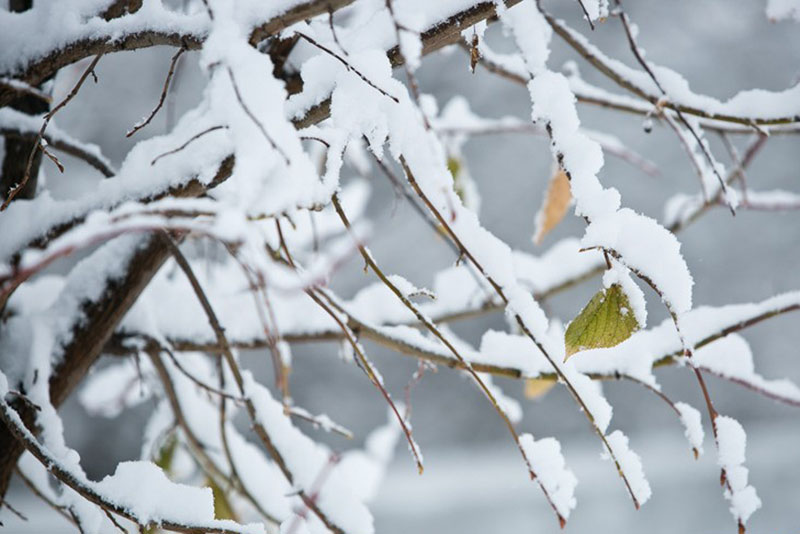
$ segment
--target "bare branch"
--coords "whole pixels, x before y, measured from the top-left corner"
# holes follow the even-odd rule
[[[166,243],[177,263],[188,279],[198,300],[201,304],[217,339],[218,344],[222,349],[222,353],[232,373],[240,393],[245,399],[245,404],[255,431],[290,484],[294,484],[294,475],[270,437],[268,431],[259,421],[256,408],[252,401],[244,395],[244,379],[234,357],[229,343],[222,327],[207,297],[195,275],[188,261],[180,250],[177,244],[167,234],[162,234],[162,240]],[[301,490],[299,495],[305,504],[323,523],[328,528],[337,534],[344,534],[343,530],[333,522],[320,508],[315,502],[311,501],[305,491]]]
[[[241,528],[221,526],[226,523],[214,521],[209,524],[176,522],[163,517],[156,522],[150,520],[137,517],[128,507],[118,504],[98,491],[94,485],[83,479],[61,461],[45,447],[39,443],[35,436],[26,428],[19,416],[4,400],[0,400],[0,416],[6,427],[40,463],[47,467],[50,473],[87,500],[108,511],[130,520],[140,526],[159,526],[168,530],[190,534],[238,534],[244,532]]]
[[[540,7],[541,12],[554,31],[569,45],[600,72],[621,87],[637,95],[656,106],[662,97],[650,93],[625,76],[612,65],[605,56],[593,47],[589,47],[581,35],[561,21],[556,19]],[[792,116],[773,118],[747,117],[728,114],[710,112],[690,105],[667,101],[663,103],[665,107],[676,111],[720,121],[736,123],[749,127],[751,132],[754,125],[770,125],[791,124],[800,121],[799,117]]]
[[[30,178],[31,171],[36,154],[39,148],[42,147],[41,142],[50,121],[55,114],[62,109],[76,96],[84,82],[91,72],[93,72],[102,55],[97,55],[92,61],[84,72],[68,95],[55,107],[45,115],[43,124],[40,130],[33,148],[28,158],[24,175],[22,181],[10,190],[0,209],[0,211],[5,210],[16,195],[23,188]]]
[[[126,133],[126,137],[130,137],[149,124],[161,108],[163,105],[170,87],[170,82],[174,74],[177,63],[187,48],[181,47],[174,55],[171,60],[167,76],[165,80],[160,98],[156,106],[145,120],[135,125],[131,130]]]

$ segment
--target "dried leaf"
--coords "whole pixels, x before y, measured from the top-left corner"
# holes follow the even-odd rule
[[[588,349],[615,346],[631,336],[640,326],[630,305],[627,295],[619,284],[614,284],[607,289],[599,291],[590,301],[577,317],[571,322],[565,334],[566,357],[564,361],[577,352]]]
[[[477,33],[473,33],[473,35],[470,50],[470,68],[472,73],[474,74],[477,65],[481,57],[479,49],[479,38]]]
[[[526,379],[524,393],[525,397],[529,399],[536,399],[542,397],[554,387],[557,382],[554,380],[538,378]]]
[[[539,211],[536,215],[534,241],[536,245],[540,244],[546,234],[550,232],[563,218],[566,213],[572,199],[571,194],[569,180],[565,171],[559,167],[550,180],[546,196]]]

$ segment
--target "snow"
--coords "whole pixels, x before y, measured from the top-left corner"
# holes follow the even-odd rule
[[[716,416],[715,423],[717,431],[718,453],[718,464],[725,472],[727,482],[724,496],[730,501],[730,510],[735,519],[742,524],[746,523],[752,513],[761,507],[761,502],[754,488],[748,484],[748,469],[743,466],[745,460],[746,436],[744,429],[735,419],[727,416]]]
[[[387,413],[387,420],[385,424],[372,430],[366,438],[363,450],[356,449],[345,452],[336,467],[343,477],[349,480],[351,491],[363,502],[367,503],[372,501],[378,493],[397,444],[401,437],[402,431],[393,411],[389,409]],[[402,406],[397,408],[402,410]]]
[[[118,464],[113,475],[107,476],[95,485],[95,489],[105,495],[117,505],[127,510],[145,523],[153,522],[157,523],[163,518],[169,517],[173,522],[189,523],[208,522],[214,521],[214,503],[211,489],[173,483],[166,476],[161,469],[151,462],[139,461],[126,461]],[[147,491],[140,490],[147,487]]]
[[[138,12],[107,22],[99,16],[107,1],[41,2],[23,14],[0,9],[0,27],[16,28],[0,35],[0,81],[23,90],[27,84],[9,77],[61,50],[74,50],[76,43],[126,41],[167,33],[204,42],[198,58],[206,83],[199,102],[169,133],[141,141],[129,152],[113,180],[102,180],[64,200],[44,185],[34,200],[17,199],[0,216],[0,227],[14,229],[0,241],[1,296],[10,296],[0,331],[0,403],[17,424],[4,396],[11,389],[23,391],[41,407],[35,423],[42,428],[39,464],[26,455],[21,468],[42,486],[49,488],[47,469],[59,470],[76,488],[58,488],[56,502],[70,510],[87,533],[110,530],[100,508],[83,497],[121,508],[141,522],[184,522],[196,531],[219,527],[248,533],[263,532],[262,526],[215,521],[212,491],[171,481],[196,482],[202,471],[222,483],[236,474],[241,486],[237,501],[280,523],[282,531],[321,533],[327,528],[304,507],[298,491],[312,497],[328,519],[348,534],[372,534],[375,525],[365,504],[374,498],[402,432],[394,416],[368,436],[364,448],[337,455],[294,427],[290,414],[305,416],[324,430],[342,430],[326,414],[316,416],[275,398],[247,372],[240,392],[229,373],[220,377],[210,357],[179,348],[218,342],[188,282],[168,260],[117,329],[134,352],[148,336],[164,346],[206,389],[188,377],[163,353],[163,364],[176,396],[146,359],[116,362],[88,377],[80,396],[90,413],[111,417],[149,397],[157,403],[143,433],[142,460],[119,463],[115,474],[93,483],[64,438],[64,425],[50,401],[49,382],[88,307],[128,272],[130,259],[151,239],[137,234],[166,228],[189,233],[185,251],[231,342],[238,347],[276,345],[282,364],[291,364],[290,343],[311,338],[341,338],[340,326],[303,292],[311,287],[331,297],[337,320],[360,322],[359,336],[448,365],[465,362],[481,366],[479,377],[512,424],[523,422],[522,405],[484,370],[498,369],[526,378],[543,377],[565,383],[616,459],[639,504],[651,497],[640,459],[619,430],[606,436],[614,412],[594,375],[633,378],[659,390],[653,368],[660,359],[677,357],[685,344],[669,320],[648,329],[644,295],[631,273],[651,281],[679,322],[687,345],[697,345],[693,365],[790,404],[800,404],[800,388],[788,380],[769,380],[756,373],[751,348],[737,333],[716,338],[743,323],[800,306],[800,293],[791,293],[753,304],[692,309],[692,279],[676,238],[652,219],[622,207],[620,192],[601,183],[605,151],[646,169],[648,163],[610,134],[581,128],[574,97],[600,97],[638,111],[651,112],[651,105],[583,83],[575,69],[567,76],[548,70],[552,29],[532,0],[507,9],[502,1],[495,4],[504,28],[518,49],[514,54],[497,54],[484,43],[486,23],[460,29],[462,37],[480,36],[479,51],[528,84],[533,124],[511,117],[481,119],[457,96],[439,112],[432,95],[412,96],[385,54],[397,44],[411,73],[420,66],[424,46],[419,35],[459,12],[473,13],[475,0],[396,0],[394,22],[383,0],[353,1],[335,21],[323,14],[285,29],[281,37],[309,35],[340,58],[301,39],[287,64],[300,70],[304,89],[291,97],[284,82],[274,77],[272,59],[249,42],[254,28],[305,1],[208,0],[213,16],[198,2],[173,11],[169,2],[146,0]],[[477,349],[442,327],[441,331],[458,353],[419,327],[418,320],[382,283],[364,286],[350,299],[339,299],[325,286],[355,250],[329,202],[337,191],[354,223],[357,241],[366,240],[365,214],[369,187],[365,181],[341,181],[353,170],[366,176],[373,170],[368,151],[387,165],[399,164],[444,222],[440,226],[467,250],[461,262],[435,273],[432,292],[394,273],[388,280],[432,322],[489,309],[505,309],[510,331],[486,330]],[[474,184],[464,169],[454,181],[447,159],[463,160],[466,139],[495,129],[551,136],[553,157],[568,172],[577,215],[589,222],[583,239],[566,238],[538,256],[513,249],[481,222]],[[606,264],[598,247],[612,254],[602,285],[621,284],[642,329],[618,346],[563,363],[565,337],[558,318],[548,315],[538,301]],[[799,115],[800,85],[782,92],[746,91],[725,102],[691,92],[687,81],[674,71],[652,65],[672,101],[708,111],[769,121]],[[576,476],[567,467],[558,440],[523,434],[519,443],[559,515],[566,519],[575,507]],[[760,504],[744,469],[744,433],[731,418],[716,420],[733,515],[743,523]],[[218,421],[214,387],[248,400],[252,424],[266,435],[272,459],[232,424],[244,407],[230,401],[227,423]],[[783,209],[797,206],[797,195],[782,191],[741,192],[732,189],[727,201],[756,209]],[[723,167],[702,157],[700,144],[679,129],[710,196],[718,190]],[[702,452],[703,430],[699,411],[680,401],[675,405],[691,446]],[[0,129],[37,133],[43,119],[0,109]],[[110,167],[98,147],[77,141],[54,122],[48,131],[49,142],[71,144]],[[179,443],[175,470],[165,474],[151,462],[167,435]],[[292,121],[330,97],[330,119],[298,131]],[[643,90],[656,91],[648,76],[597,53],[598,57]],[[797,0],[768,0],[767,13],[772,18],[797,18]],[[609,16],[607,0],[583,0],[591,22]],[[283,239],[300,267],[289,267],[269,255]],[[680,217],[699,204],[697,196],[670,203],[670,218]],[[83,260],[45,272],[56,259],[86,250]],[[222,163],[233,159],[231,176],[210,188]],[[63,79],[44,88],[63,97],[69,86]],[[191,248],[201,235],[213,243],[201,252]],[[714,118],[690,119],[698,132]],[[221,253],[220,243],[229,246],[236,258]],[[579,34],[573,37],[595,51]]]
[[[330,461],[330,453],[295,428],[284,413],[282,404],[274,400],[268,390],[255,381],[250,373],[243,373],[245,396],[250,399],[255,407],[255,422],[263,427],[268,434],[273,445],[281,456],[293,478],[293,485],[309,494],[317,493],[316,503],[332,522],[347,532],[355,534],[371,534],[374,530],[372,517],[367,509],[350,488],[347,479],[334,469],[318,489],[317,479]]]
[[[560,516],[567,519],[577,504],[574,493],[578,482],[573,472],[567,468],[561,449],[560,443],[554,438],[550,437],[535,440],[531,434],[526,433],[520,436],[520,446],[524,449],[531,466],[532,471],[536,473],[537,479],[547,493]]]
[[[748,343],[743,337],[737,334],[730,334],[715,342],[696,350],[695,355],[695,363],[724,378],[744,383],[752,387],[763,391],[766,395],[789,400],[800,406],[800,388],[794,383],[788,379],[770,380],[764,378],[755,372],[753,355]]]
[[[534,122],[541,122],[548,125],[552,133],[554,153],[561,156],[560,164],[568,173],[573,196],[576,200],[576,215],[587,217],[591,220],[612,214],[620,208],[620,195],[616,189],[603,187],[598,179],[597,174],[603,165],[603,155],[600,146],[578,130],[580,124],[575,107],[575,98],[570,90],[568,80],[561,74],[546,71],[539,74],[528,85],[532,106],[531,116]]]
[[[616,430],[607,436],[608,445],[616,458],[627,478],[631,491],[635,497],[639,506],[648,501],[652,493],[649,483],[644,474],[641,458],[629,448],[629,442],[628,437],[619,430]]]
[[[677,401],[674,405],[680,415],[680,419],[685,428],[685,435],[691,446],[698,456],[703,453],[704,433],[702,423],[702,418],[700,413],[697,409],[686,403]]]
[[[125,409],[139,404],[150,398],[150,391],[146,384],[139,381],[139,370],[133,360],[128,359],[118,365],[113,365],[92,374],[88,378],[79,393],[79,400],[89,414],[111,418],[115,417]]]
[[[740,118],[767,121],[800,115],[800,83],[782,91],[770,91],[762,89],[753,89],[741,91],[724,101],[692,91],[687,80],[678,73],[668,68],[648,62],[651,69],[664,89],[670,102],[676,105],[703,110],[706,116],[722,115],[733,116]],[[582,35],[559,20],[553,20],[556,26],[601,63],[607,66],[623,79],[645,93],[660,97],[660,92],[646,72],[632,68],[620,61],[609,57]],[[781,10],[781,14],[789,12]]]
[[[103,211],[120,205],[126,201],[153,198],[172,188],[180,188],[193,178],[203,184],[209,183],[215,175],[220,163],[232,150],[224,130],[215,131],[198,139],[186,147],[181,157],[164,157],[151,165],[155,158],[180,146],[197,133],[216,124],[209,122],[203,108],[186,114],[170,134],[154,137],[138,143],[128,154],[114,180],[100,180],[90,194],[70,200],[58,200],[45,191],[32,200],[16,200],[4,211],[0,213],[0,224],[13,220],[16,230],[0,242],[0,261],[8,262],[15,252],[44,236],[52,229],[75,220],[80,220],[96,210]]]
[[[612,263],[612,268],[605,271],[602,279],[603,287],[607,289],[615,284],[619,284],[622,288],[627,298],[633,314],[636,319],[640,329],[646,327],[647,321],[647,314],[645,298],[641,289],[632,279],[627,269],[616,261]]]
[[[65,48],[70,44],[83,40],[113,41],[129,34],[145,31],[163,32],[178,31],[186,32],[187,37],[200,37],[204,25],[203,14],[183,15],[164,8],[160,2],[148,1],[135,15],[108,21],[96,16],[103,8],[103,3],[96,0],[80,0],[67,6],[59,2],[49,2],[44,8],[31,10],[21,13],[13,13],[9,11],[0,11],[0,26],[17,28],[18,32],[5,32],[0,38],[0,49],[3,53],[0,57],[0,71],[14,74],[52,51]],[[49,39],[35,39],[37,35],[47,34]]]
[[[22,435],[30,448],[36,451],[38,460],[52,470],[61,473],[60,478],[68,482],[71,487],[83,497],[91,495],[104,504],[122,511],[145,525],[169,523],[186,525],[190,528],[205,529],[225,529],[243,534],[264,534],[264,528],[261,524],[239,525],[232,521],[214,519],[213,497],[210,489],[183,485],[171,482],[160,468],[149,462],[137,461],[119,463],[115,473],[98,482],[88,480],[80,466],[77,453],[63,444],[60,420],[51,405],[38,402],[43,411],[38,417],[48,419],[42,435],[43,445],[38,442],[36,437],[26,428],[19,416],[4,400],[0,400],[4,419]],[[79,498],[77,493],[69,493],[65,501],[83,524],[88,520],[91,532],[96,532],[100,525],[100,511],[87,501]],[[74,503],[83,503],[83,508],[72,508]],[[143,481],[148,491],[141,491]],[[6,384],[4,374],[0,373],[3,378],[1,384]]]
[[[692,287],[694,282],[684,259],[680,252],[680,244],[674,235],[661,226],[653,219],[635,212],[627,208],[591,221],[581,242],[584,248],[602,248],[614,251],[619,254],[625,265],[648,277],[661,294],[664,301],[676,314],[688,313],[692,306]]]
[[[498,16],[503,24],[505,30],[513,35],[529,73],[534,77],[546,69],[546,63],[550,53],[550,42],[552,35],[552,30],[537,8],[534,2],[530,0],[526,0],[510,9],[506,8],[504,1],[495,1]]]

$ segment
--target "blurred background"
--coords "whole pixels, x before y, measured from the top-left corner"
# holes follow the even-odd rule
[[[436,532],[558,532],[558,525],[537,486],[528,480],[526,470],[500,419],[469,379],[446,368],[426,375],[412,393],[414,435],[425,455],[426,473],[419,477],[402,443],[374,509],[377,533]],[[521,401],[525,414],[519,430],[560,439],[567,462],[578,477],[577,504],[566,530],[574,532],[732,532],[735,527],[722,496],[713,444],[707,435],[705,455],[695,462],[675,416],[658,398],[634,384],[609,382],[603,388],[615,411],[611,428],[623,429],[642,458],[654,497],[636,513],[611,463],[600,459],[601,445],[565,390],[557,388],[536,401],[524,400],[519,381],[497,380],[499,386]],[[800,24],[767,21],[762,0],[700,0],[626,3],[649,59],[684,74],[694,91],[725,99],[744,88],[780,90],[797,83],[800,75]],[[731,213],[717,208],[678,236],[694,279],[695,306],[754,301],[800,287],[800,213]],[[551,172],[552,159],[545,138],[522,134],[475,137],[465,147],[466,162],[482,196],[482,224],[513,247],[538,255],[562,237],[581,236],[585,223],[569,215],[539,247],[532,245],[533,221]],[[708,378],[718,411],[737,418],[748,432],[747,468],[764,505],[747,524],[751,532],[800,532],[800,412],[723,381]],[[88,83],[55,122],[79,139],[97,143],[117,165],[133,144],[123,134],[157,102],[173,50],[155,49],[104,57],[98,68],[99,84]],[[581,105],[578,112],[585,127],[612,133],[659,166],[661,175],[654,178],[609,155],[600,180],[621,190],[624,205],[661,220],[665,201],[676,192],[696,193],[698,178],[673,133],[657,123],[650,134],[643,133],[642,118]],[[366,433],[385,419],[385,403],[359,370],[339,360],[335,343],[294,346],[293,394],[298,405],[325,414],[356,432],[355,441],[316,434],[339,451],[360,445]],[[403,275],[418,286],[431,286],[434,272],[453,263],[455,255],[393,191],[381,174],[372,174],[373,195],[368,213],[375,227],[369,244],[384,269]],[[527,89],[479,69],[472,75],[466,53],[456,48],[426,58],[418,74],[421,90],[434,96],[442,108],[454,95],[465,95],[475,113],[484,117],[531,116]],[[90,477],[103,477],[120,461],[139,457],[143,424],[153,407],[149,401],[113,419],[91,418],[73,397],[62,409],[68,442],[79,451]],[[800,315],[786,315],[744,331],[755,355],[757,370],[767,377],[800,380]],[[800,191],[800,137],[774,136],[747,172],[750,187]],[[193,54],[186,54],[167,106],[141,135],[159,134],[199,100],[204,80]],[[545,6],[588,36],[608,54],[635,66],[618,19],[609,19],[591,33],[574,1],[547,1]],[[72,532],[72,527],[37,503],[17,484],[8,500],[31,520],[6,524],[8,533]],[[365,347],[383,373],[389,390],[400,399],[417,362],[368,343]],[[65,155],[66,173],[61,176],[47,166],[47,185],[58,196],[76,195],[102,178]],[[546,302],[548,312],[568,322],[601,285],[596,278]],[[697,384],[686,369],[659,370],[658,377],[666,394],[701,407]],[[355,259],[335,274],[332,286],[346,298],[373,280]],[[558,70],[566,60],[576,60],[586,80],[619,92],[555,37],[549,65]],[[504,317],[499,313],[452,325],[455,332],[475,345],[487,328],[504,329]],[[271,365],[266,353],[253,352],[246,361],[260,377],[268,381]],[[666,317],[659,302],[648,295],[651,326]],[[61,91],[71,86],[70,78],[84,69],[79,66],[60,75]],[[712,150],[730,167],[719,139],[709,133]],[[502,51],[502,33],[496,26],[488,32],[489,42]]]

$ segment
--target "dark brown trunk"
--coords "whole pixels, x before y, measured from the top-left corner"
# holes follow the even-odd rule
[[[4,200],[12,188],[23,181],[29,157],[35,145],[34,139],[10,138],[5,138],[5,153],[2,165],[2,172],[0,176],[0,195]],[[23,95],[11,102],[10,107],[17,110],[30,115],[36,115],[46,113],[49,109],[49,105],[37,97],[30,95]],[[35,195],[39,168],[42,153],[38,152],[31,165],[30,178],[22,190],[18,192],[16,198],[29,199]],[[32,0],[10,0],[9,7],[12,12],[22,12],[32,8]]]

